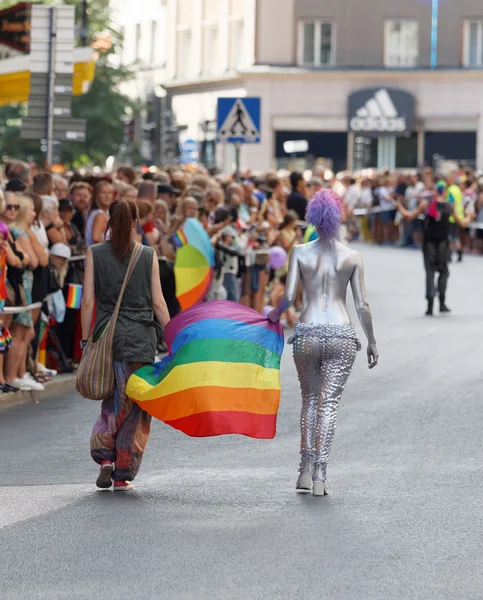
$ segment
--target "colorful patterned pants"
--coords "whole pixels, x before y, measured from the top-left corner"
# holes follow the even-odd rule
[[[113,480],[121,480],[132,481],[138,472],[150,433],[151,417],[136,404],[131,401],[126,395],[126,383],[134,370],[131,365],[126,363],[114,362],[115,382],[115,390],[112,397],[102,402],[101,413],[93,428],[90,443],[92,459],[99,464],[104,460],[109,460],[115,463],[115,469],[113,475]]]

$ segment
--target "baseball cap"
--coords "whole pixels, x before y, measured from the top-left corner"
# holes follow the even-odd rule
[[[59,206],[58,208],[59,212],[64,211],[73,211],[74,209],[73,205],[69,199],[63,199],[59,201]]]
[[[159,194],[168,193],[166,194],[176,195],[176,196],[180,194],[180,190],[166,183],[159,183],[157,189],[157,193]]]
[[[61,243],[56,243],[51,247],[50,252],[50,254],[54,256],[60,257],[68,259],[71,258],[71,251],[70,247],[65,244]]]

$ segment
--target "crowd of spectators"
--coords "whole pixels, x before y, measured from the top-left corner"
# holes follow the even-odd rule
[[[111,174],[74,172],[60,176],[34,170],[22,161],[10,161],[5,167],[0,189],[0,299],[5,307],[0,328],[0,391],[37,390],[57,372],[73,370],[80,358],[80,323],[78,306],[71,306],[68,301],[71,286],[82,286],[85,249],[104,240],[111,204],[118,199],[133,200],[138,206],[139,223],[133,239],[155,248],[159,258],[161,281],[171,318],[180,310],[176,295],[174,268],[176,248],[171,239],[187,218],[197,218],[211,239],[216,258],[213,281],[206,299],[227,299],[245,304],[262,313],[277,302],[283,292],[290,251],[294,245],[313,239],[313,233],[305,228],[306,205],[318,190],[329,187],[339,197],[343,210],[342,241],[362,240],[376,244],[397,244],[413,247],[421,246],[422,224],[420,220],[405,220],[403,216],[434,194],[435,184],[441,177],[428,170],[410,174],[366,173],[358,177],[345,173],[336,176],[323,169],[304,173],[268,172],[258,176],[247,172],[227,177],[198,168],[175,165],[141,171],[124,165]],[[455,209],[482,223],[482,229],[455,229],[453,241],[461,259],[464,250],[483,253],[483,183],[473,173],[459,170],[446,174],[447,200],[455,204]],[[289,326],[293,325],[300,302],[284,316]],[[277,269],[271,263],[271,250],[279,248]]]

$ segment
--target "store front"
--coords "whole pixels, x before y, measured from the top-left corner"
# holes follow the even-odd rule
[[[367,167],[384,168],[405,168],[417,166],[417,135],[414,131],[415,109],[415,100],[412,94],[398,89],[383,87],[378,88],[367,88],[353,92],[348,99],[348,127],[353,140],[352,147],[352,156],[348,158],[352,164],[352,169],[356,171]]]

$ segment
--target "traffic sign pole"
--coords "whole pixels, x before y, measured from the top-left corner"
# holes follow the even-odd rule
[[[235,180],[238,181],[240,176],[240,170],[241,166],[240,162],[241,146],[241,142],[237,142],[233,145],[235,145],[235,166],[236,164]]]

